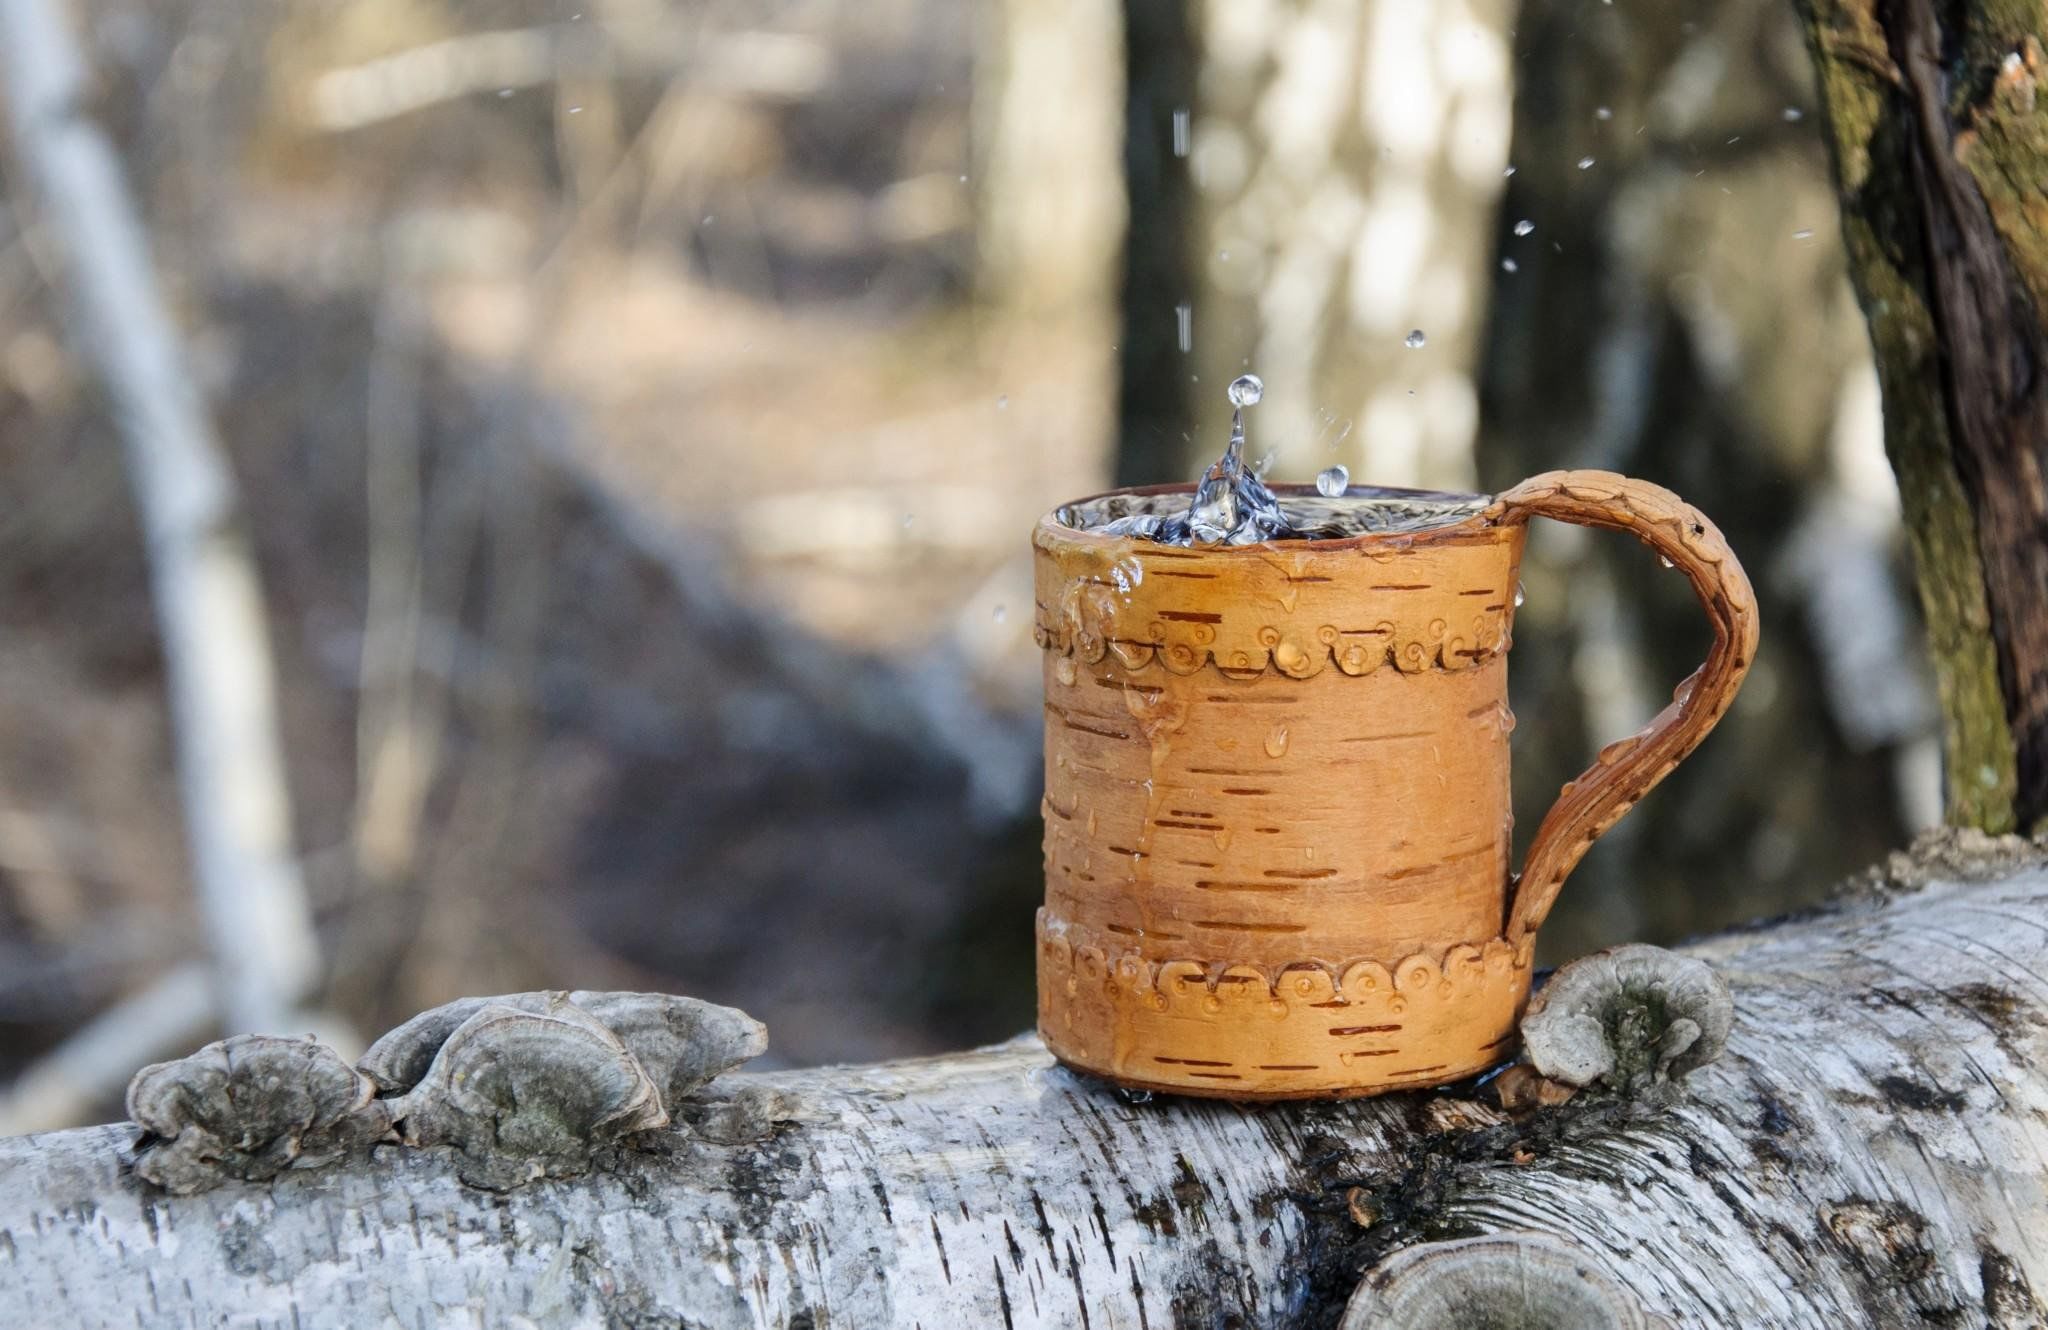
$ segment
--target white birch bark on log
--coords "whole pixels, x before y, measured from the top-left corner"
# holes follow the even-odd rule
[[[1735,992],[1736,1020],[1726,1054],[1685,1081],[1632,1100],[1591,1093],[1512,1122],[1458,1107],[1454,1093],[1262,1107],[1163,1099],[1137,1105],[1052,1064],[1033,1040],[927,1061],[728,1078],[718,1085],[771,1083],[795,1098],[797,1118],[755,1144],[721,1145],[677,1130],[581,1179],[543,1182],[503,1195],[464,1188],[438,1152],[380,1148],[372,1159],[177,1199],[144,1191],[130,1168],[133,1129],[118,1125],[0,1141],[0,1320],[10,1324],[325,1326],[1010,1326],[1333,1325],[1355,1286],[1393,1306],[1418,1278],[1439,1303],[1473,1265],[1535,1270],[1562,1249],[1598,1296],[1635,1303],[1614,1323],[1765,1327],[2043,1324],[2048,1271],[2048,873],[2035,863],[1984,881],[1875,886],[1811,916],[1723,936],[1690,950],[1716,965]]]

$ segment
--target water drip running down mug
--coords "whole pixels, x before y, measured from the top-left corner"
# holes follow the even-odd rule
[[[1342,538],[1181,547],[1089,529],[1130,511],[1187,504],[1187,486],[1117,492],[1061,508],[1035,528],[1035,626],[1045,665],[1045,899],[1037,924],[1040,1035],[1059,1060],[1133,1089],[1240,1099],[1352,1096],[1453,1082],[1508,1057],[1530,986],[1534,934],[1586,849],[1702,740],[1729,706],[1755,653],[1758,632],[1752,587],[1714,524],[1664,488],[1605,472],[1577,471],[1543,474],[1492,498],[1352,488],[1358,503],[1425,517]],[[1708,659],[1642,731],[1609,746],[1563,791],[1536,833],[1519,874],[1511,870],[1507,664],[1526,526],[1536,516],[1633,534],[1689,579],[1715,631]],[[1304,487],[1280,490],[1283,503],[1315,501]]]

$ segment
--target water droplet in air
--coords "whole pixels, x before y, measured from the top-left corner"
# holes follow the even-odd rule
[[[902,519],[902,526],[904,530],[909,530],[914,522],[914,514],[906,513]]]
[[[1005,622],[1007,615],[1007,607],[1002,604],[998,604],[993,607],[992,614],[993,621],[999,624]]]
[[[1008,395],[1000,395],[996,401],[996,407],[998,411],[1006,410],[1009,400]]]
[[[1536,225],[1529,219],[1517,220],[1512,229],[1516,236],[1525,237],[1533,233]]]
[[[1176,318],[1178,350],[1185,353],[1191,350],[1192,342],[1192,311],[1190,303],[1182,302],[1176,306],[1175,312]]]
[[[1422,349],[1426,344],[1426,336],[1423,330],[1418,328],[1410,331],[1404,339],[1404,345],[1410,349]]]
[[[1511,274],[1518,271],[1518,264],[1516,260],[1511,257],[1504,257],[1501,262],[1501,266],[1502,270]]]
[[[1801,229],[1793,232],[1793,238],[1798,239],[1806,239],[1811,238],[1814,234],[1813,229]]]
[[[1513,602],[1514,606],[1519,607],[1523,605],[1525,601],[1525,590],[1523,585],[1518,581],[1515,588],[1513,596]]]
[[[1349,478],[1348,468],[1341,464],[1330,467],[1319,473],[1316,480],[1316,487],[1319,493],[1325,497],[1336,497],[1342,494],[1348,486]]]
[[[1508,165],[1503,172],[1503,178],[1512,177],[1516,172],[1517,168],[1513,165]]]
[[[1174,110],[1172,121],[1173,149],[1175,157],[1184,158],[1190,154],[1190,110],[1184,107]]]
[[[1797,122],[1803,119],[1803,111],[1800,107],[1788,106],[1781,111],[1782,119],[1787,122]]]
[[[1275,453],[1269,451],[1260,458],[1253,466],[1253,473],[1262,480],[1270,471],[1276,459]]]
[[[1279,758],[1286,753],[1289,742],[1289,732],[1287,726],[1279,725],[1272,728],[1264,744],[1264,749],[1270,757]]]
[[[1577,160],[1577,168],[1582,171],[1590,169],[1595,163],[1596,159],[1592,156],[1585,156]]]
[[[1660,555],[1659,560],[1660,565],[1666,569],[1670,569],[1676,566],[1668,556]]]
[[[1263,394],[1263,380],[1255,374],[1245,374],[1236,378],[1228,385],[1227,396],[1233,406],[1241,408],[1256,405],[1261,401]]]
[[[1601,121],[1610,121],[1613,116],[1612,108],[1605,106],[1601,106],[1596,108],[1595,114],[1597,119]]]
[[[502,99],[508,98],[513,94],[513,89],[509,88],[500,89],[497,95]]]
[[[579,113],[583,110],[583,106],[572,106],[566,109],[570,115]]]
[[[1153,1092],[1146,1090],[1117,1087],[1115,1093],[1120,1100],[1127,1105],[1143,1105],[1151,1102],[1153,1098]]]

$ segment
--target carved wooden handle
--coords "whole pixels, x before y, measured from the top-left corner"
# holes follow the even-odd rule
[[[1513,895],[1505,936],[1516,941],[1541,925],[1567,876],[1594,842],[1698,745],[1730,705],[1756,652],[1758,627],[1753,590],[1739,562],[1714,524],[1671,492],[1653,484],[1602,471],[1559,471],[1536,476],[1499,495],[1485,517],[1494,524],[1521,523],[1537,515],[1580,525],[1631,532],[1688,577],[1715,630],[1715,641],[1703,666],[1677,687],[1673,700],[1642,730],[1603,749],[1587,772],[1567,784],[1535,834]]]

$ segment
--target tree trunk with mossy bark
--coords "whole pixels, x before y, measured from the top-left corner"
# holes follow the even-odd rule
[[[1992,830],[2040,826],[2048,817],[2048,364],[2048,74],[2048,11],[2037,4],[1990,0],[1943,6],[1932,0],[1799,0],[1822,92],[1854,281],[1868,321],[1882,385],[1887,447],[1898,474],[1944,709],[1949,820]]]
[[[1629,1085],[1570,1091],[1528,1072],[1433,1093],[1257,1107],[1164,1098],[1138,1103],[1054,1065],[1032,1039],[928,1061],[723,1078],[672,1105],[678,1123],[521,1168],[478,1167],[478,1151],[515,1150],[512,1130],[361,1149],[354,1129],[326,1132],[323,1166],[277,1170],[281,1156],[237,1152],[230,1171],[276,1177],[174,1196],[146,1179],[188,1188],[207,1151],[175,1151],[168,1173],[123,1125],[0,1141],[0,1320],[10,1324],[287,1325],[1087,1326],[1512,1324],[1538,1326],[2041,1325],[2048,1256],[2035,1241],[2048,1200],[2048,869],[2036,844],[1953,834],[1851,887],[1815,915],[1713,938],[1668,963],[1623,954],[1552,982],[1529,1043],[1540,1069],[1633,1068]],[[364,1061],[379,1088],[433,1089],[428,1044],[457,1051],[501,1081],[542,1035],[592,1067],[678,1057],[674,1021],[632,1023],[619,996],[571,994],[444,1010],[407,1025]],[[748,1052],[745,1022],[708,1012],[696,1026],[730,1055]],[[143,1117],[185,1112],[155,1072]],[[518,1026],[521,1040],[484,1057],[493,1030]],[[1697,962],[1709,963],[1733,992],[1729,1011]],[[419,1117],[404,1101],[376,1098],[384,1116]],[[1721,1057],[1661,1083],[1708,1052],[1725,1029]],[[469,1108],[489,1097],[488,1077],[470,1079]],[[685,1032],[679,1068],[704,1040]],[[601,1015],[621,1044],[570,1004]],[[644,1085],[624,1097],[651,1113]]]

